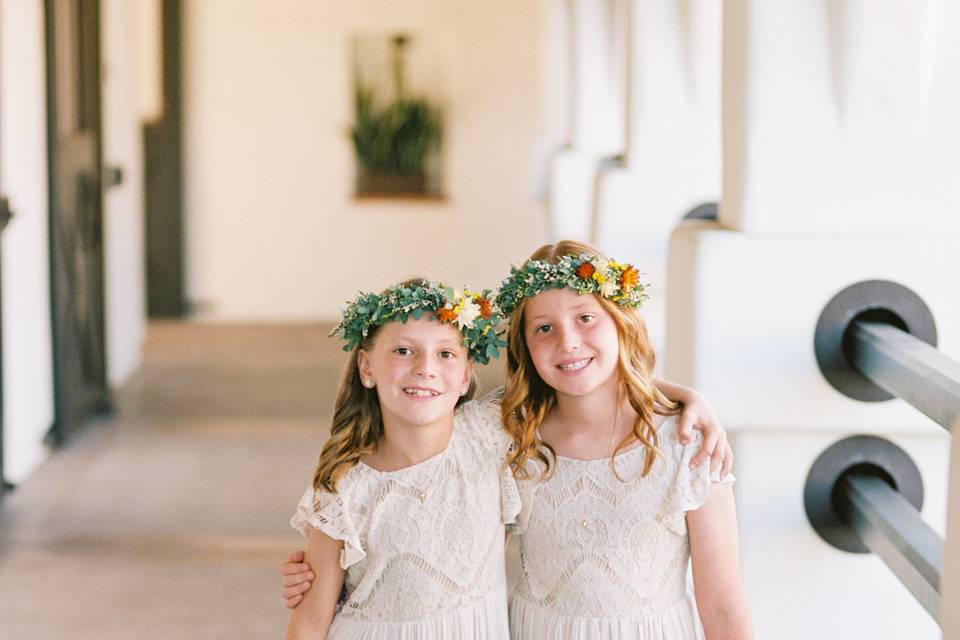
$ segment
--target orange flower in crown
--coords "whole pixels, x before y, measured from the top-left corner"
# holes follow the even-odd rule
[[[447,305],[437,310],[437,317],[439,321],[444,322],[454,322],[457,318],[457,313],[448,302]]]
[[[476,298],[477,305],[478,303],[480,310],[480,317],[484,319],[488,319],[492,315],[493,311],[493,303],[490,299],[480,296]]]
[[[639,284],[639,273],[635,267],[628,265],[623,271],[620,276],[619,282],[621,290],[625,293],[629,293],[633,289]]]

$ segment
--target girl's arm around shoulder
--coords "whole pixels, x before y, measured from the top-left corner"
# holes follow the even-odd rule
[[[711,485],[708,499],[700,508],[687,512],[686,518],[689,537],[695,594],[698,608],[704,627],[706,640],[749,640],[753,638],[752,625],[740,573],[739,545],[732,483]]]
[[[694,389],[661,379],[654,379],[654,383],[658,390],[670,400],[681,403],[683,407],[679,421],[678,430],[681,443],[686,444],[694,439],[693,429],[703,432],[703,444],[691,462],[691,468],[695,467],[708,457],[711,457],[711,470],[719,473],[722,478],[731,471],[734,457],[725,431],[706,397]]]
[[[316,640],[326,638],[342,588],[345,572],[340,565],[340,555],[344,545],[342,541],[331,538],[319,530],[313,529],[308,532],[308,542],[305,557],[305,561],[316,570],[316,578],[311,588],[304,594],[302,602],[292,611],[287,630],[286,640]]]

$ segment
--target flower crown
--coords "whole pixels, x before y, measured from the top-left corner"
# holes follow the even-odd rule
[[[582,295],[590,293],[599,295],[624,307],[639,308],[649,297],[646,292],[648,285],[639,282],[640,272],[632,265],[585,254],[577,256],[564,255],[555,263],[539,260],[529,260],[520,267],[513,266],[509,275],[502,283],[497,296],[497,304],[505,316],[510,315],[524,298],[531,297],[548,289],[570,288]]]
[[[496,327],[502,320],[502,316],[491,297],[489,289],[477,294],[468,290],[456,291],[442,283],[427,281],[419,281],[394,286],[380,294],[362,293],[342,310],[342,319],[329,335],[339,334],[346,342],[343,350],[350,351],[362,342],[372,328],[394,321],[405,323],[408,318],[418,319],[425,314],[433,314],[439,322],[455,324],[463,334],[465,346],[474,360],[482,364],[499,355],[499,348],[507,345],[497,334]]]

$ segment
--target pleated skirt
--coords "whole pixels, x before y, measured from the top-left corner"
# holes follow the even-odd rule
[[[436,639],[465,640],[504,640],[509,638],[507,602],[507,595],[505,589],[490,594],[468,606],[458,608],[428,619],[405,622],[387,622],[354,620],[340,615],[335,616],[327,636],[327,640],[432,640]]]

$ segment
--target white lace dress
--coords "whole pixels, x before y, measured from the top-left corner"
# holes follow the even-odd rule
[[[344,543],[340,561],[345,571],[346,600],[339,606],[327,638],[356,640],[497,639],[508,637],[507,601],[504,556],[505,523],[512,523],[520,510],[517,489],[510,476],[501,491],[502,464],[510,442],[499,426],[499,410],[480,401],[465,404],[456,413],[451,441],[445,451],[421,463],[394,472],[379,472],[361,463],[352,468],[339,483],[336,495],[307,488],[290,523],[305,536],[311,526]]]
[[[661,453],[648,476],[641,476],[645,449],[637,446],[616,456],[616,465],[623,482],[614,477],[609,458],[587,461],[558,457],[555,476],[541,484],[533,480],[519,482],[523,509],[512,532],[520,535],[520,572],[510,603],[511,637],[524,640],[545,639],[691,640],[704,637],[688,581],[689,549],[685,513],[705,503],[711,482],[720,482],[719,477],[710,478],[709,460],[692,471],[688,464],[700,445],[700,438],[685,446],[679,443],[675,417],[665,419],[658,430]],[[721,481],[734,482],[732,474]]]

